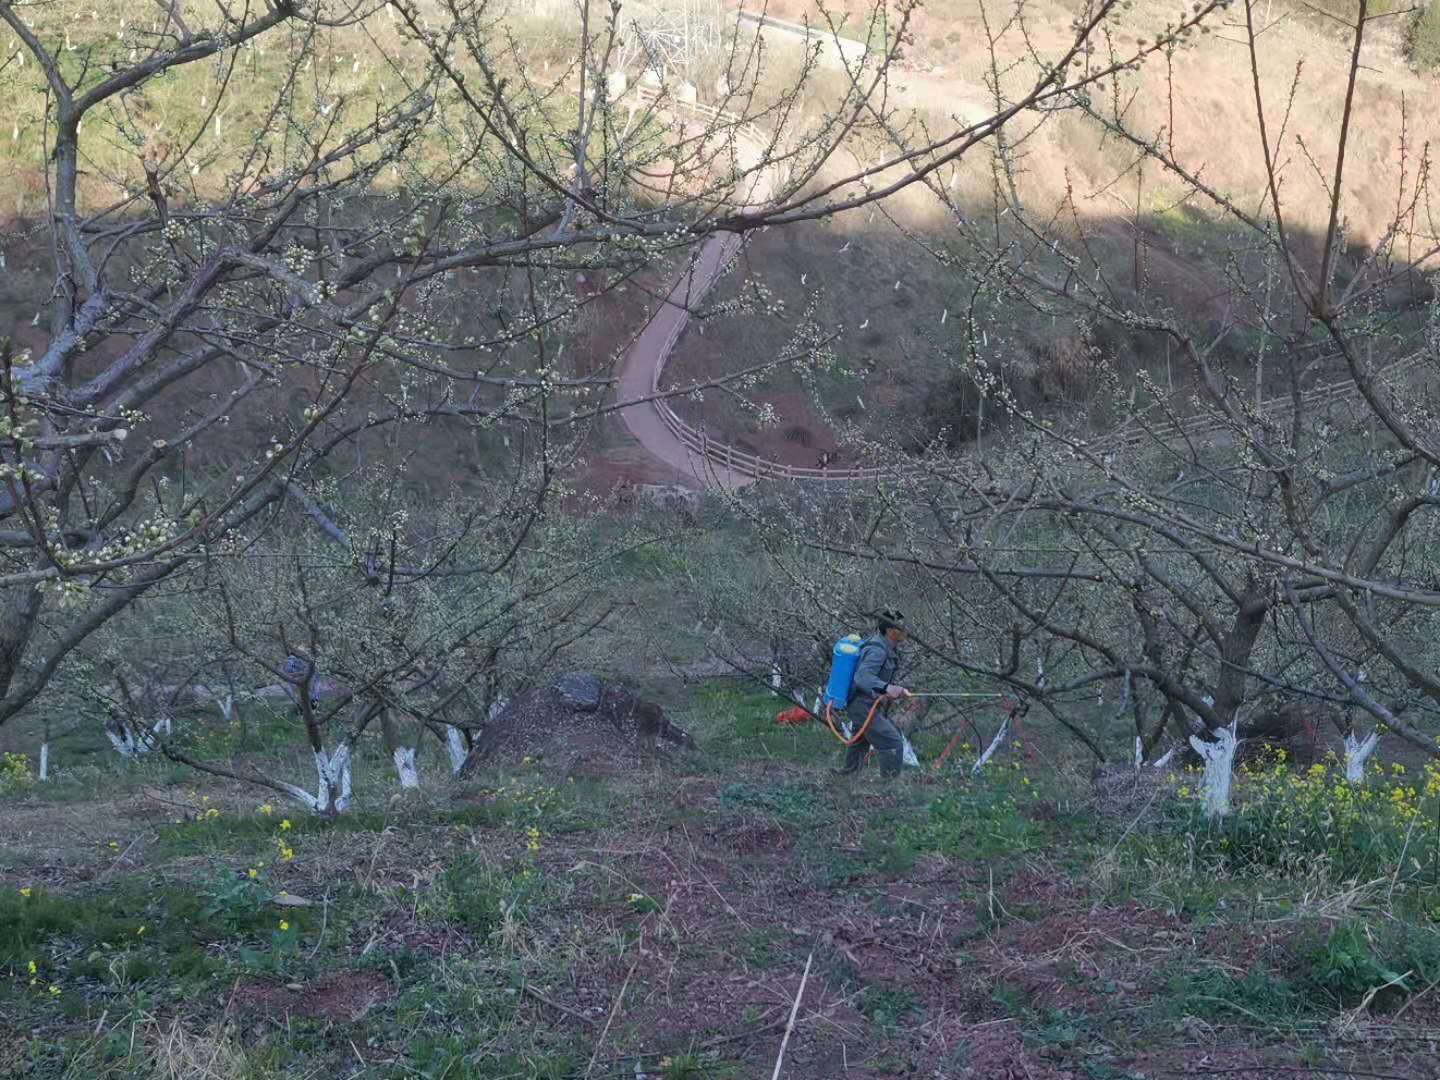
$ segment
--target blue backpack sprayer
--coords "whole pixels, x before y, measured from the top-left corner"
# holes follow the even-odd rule
[[[879,696],[872,704],[862,725],[853,735],[847,735],[848,725],[844,729],[836,723],[835,709],[845,710],[853,693],[854,680],[865,642],[862,637],[853,633],[839,639],[833,647],[830,676],[820,701],[820,715],[833,735],[846,746],[854,745],[863,738],[884,698]],[[911,693],[907,691],[906,696],[910,698],[953,698],[998,697],[1003,695],[991,693]],[[913,752],[906,741],[908,756],[913,757]]]

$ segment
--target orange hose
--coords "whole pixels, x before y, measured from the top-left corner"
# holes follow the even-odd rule
[[[844,745],[848,747],[856,744],[862,739],[870,724],[883,698],[877,697],[871,707],[864,722],[854,736],[848,739],[844,735],[835,724],[833,717],[833,706],[830,702],[826,702],[823,717],[832,734]]]

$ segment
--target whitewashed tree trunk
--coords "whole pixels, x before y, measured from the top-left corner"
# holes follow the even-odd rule
[[[154,726],[154,732],[168,736],[172,734],[173,727],[170,715],[163,715]]]
[[[45,783],[48,779],[48,766],[49,746],[48,741],[43,741],[40,746],[39,754],[38,775],[38,780]]]
[[[327,812],[332,808],[337,813],[345,811],[350,804],[352,792],[351,759],[349,743],[341,743],[327,760],[323,751],[316,755],[317,773],[319,777],[319,790],[323,803],[316,808],[320,812]]]
[[[1344,737],[1345,758],[1344,759],[1346,780],[1352,783],[1363,784],[1365,779],[1365,766],[1379,744],[1379,733],[1373,731],[1362,740],[1353,731]]]
[[[416,763],[416,750],[412,747],[402,747],[394,750],[393,758],[399,783],[402,790],[411,790],[418,789],[420,785]]]
[[[446,730],[446,750],[452,773],[458,775],[468,756],[468,753],[461,730],[455,726],[447,725]]]
[[[147,752],[151,747],[144,733],[138,733],[133,726],[120,721],[106,722],[104,730],[107,737],[118,754],[127,760],[135,758]]]
[[[1190,739],[1191,745],[1204,761],[1203,789],[1204,793],[1204,813],[1207,818],[1215,818],[1227,815],[1231,806],[1229,800],[1233,771],[1233,763],[1238,744],[1236,722],[1230,728],[1220,730],[1213,741],[1206,741],[1192,735]]]
[[[1007,714],[995,736],[985,750],[977,760],[972,768],[972,777],[978,776],[981,770],[999,748],[1009,731],[1011,723],[1011,717]]]
[[[1172,747],[1152,763],[1153,767],[1158,769],[1168,766],[1179,747]]]
[[[276,784],[293,799],[317,814],[340,813],[348,809],[352,793],[351,760],[349,743],[342,743],[328,756],[324,750],[314,751],[317,774],[317,792],[313,794],[298,786],[282,782]]]

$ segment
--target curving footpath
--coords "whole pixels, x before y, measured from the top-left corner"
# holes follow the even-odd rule
[[[622,359],[618,389],[619,400],[639,401],[619,411],[622,422],[647,452],[681,473],[687,483],[733,490],[754,482],[754,474],[713,459],[715,455],[706,453],[704,445],[693,449],[668,422],[670,409],[662,399],[655,399],[660,376],[672,350],[689,321],[689,308],[708,290],[740,246],[740,238],[732,234],[713,234],[704,241],[697,256],[670,289],[662,304],[630,346]]]

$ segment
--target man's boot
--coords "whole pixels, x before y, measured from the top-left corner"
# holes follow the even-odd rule
[[[863,743],[850,746],[847,750],[844,765],[840,768],[831,771],[836,775],[841,776],[857,775],[863,766],[868,748]]]

